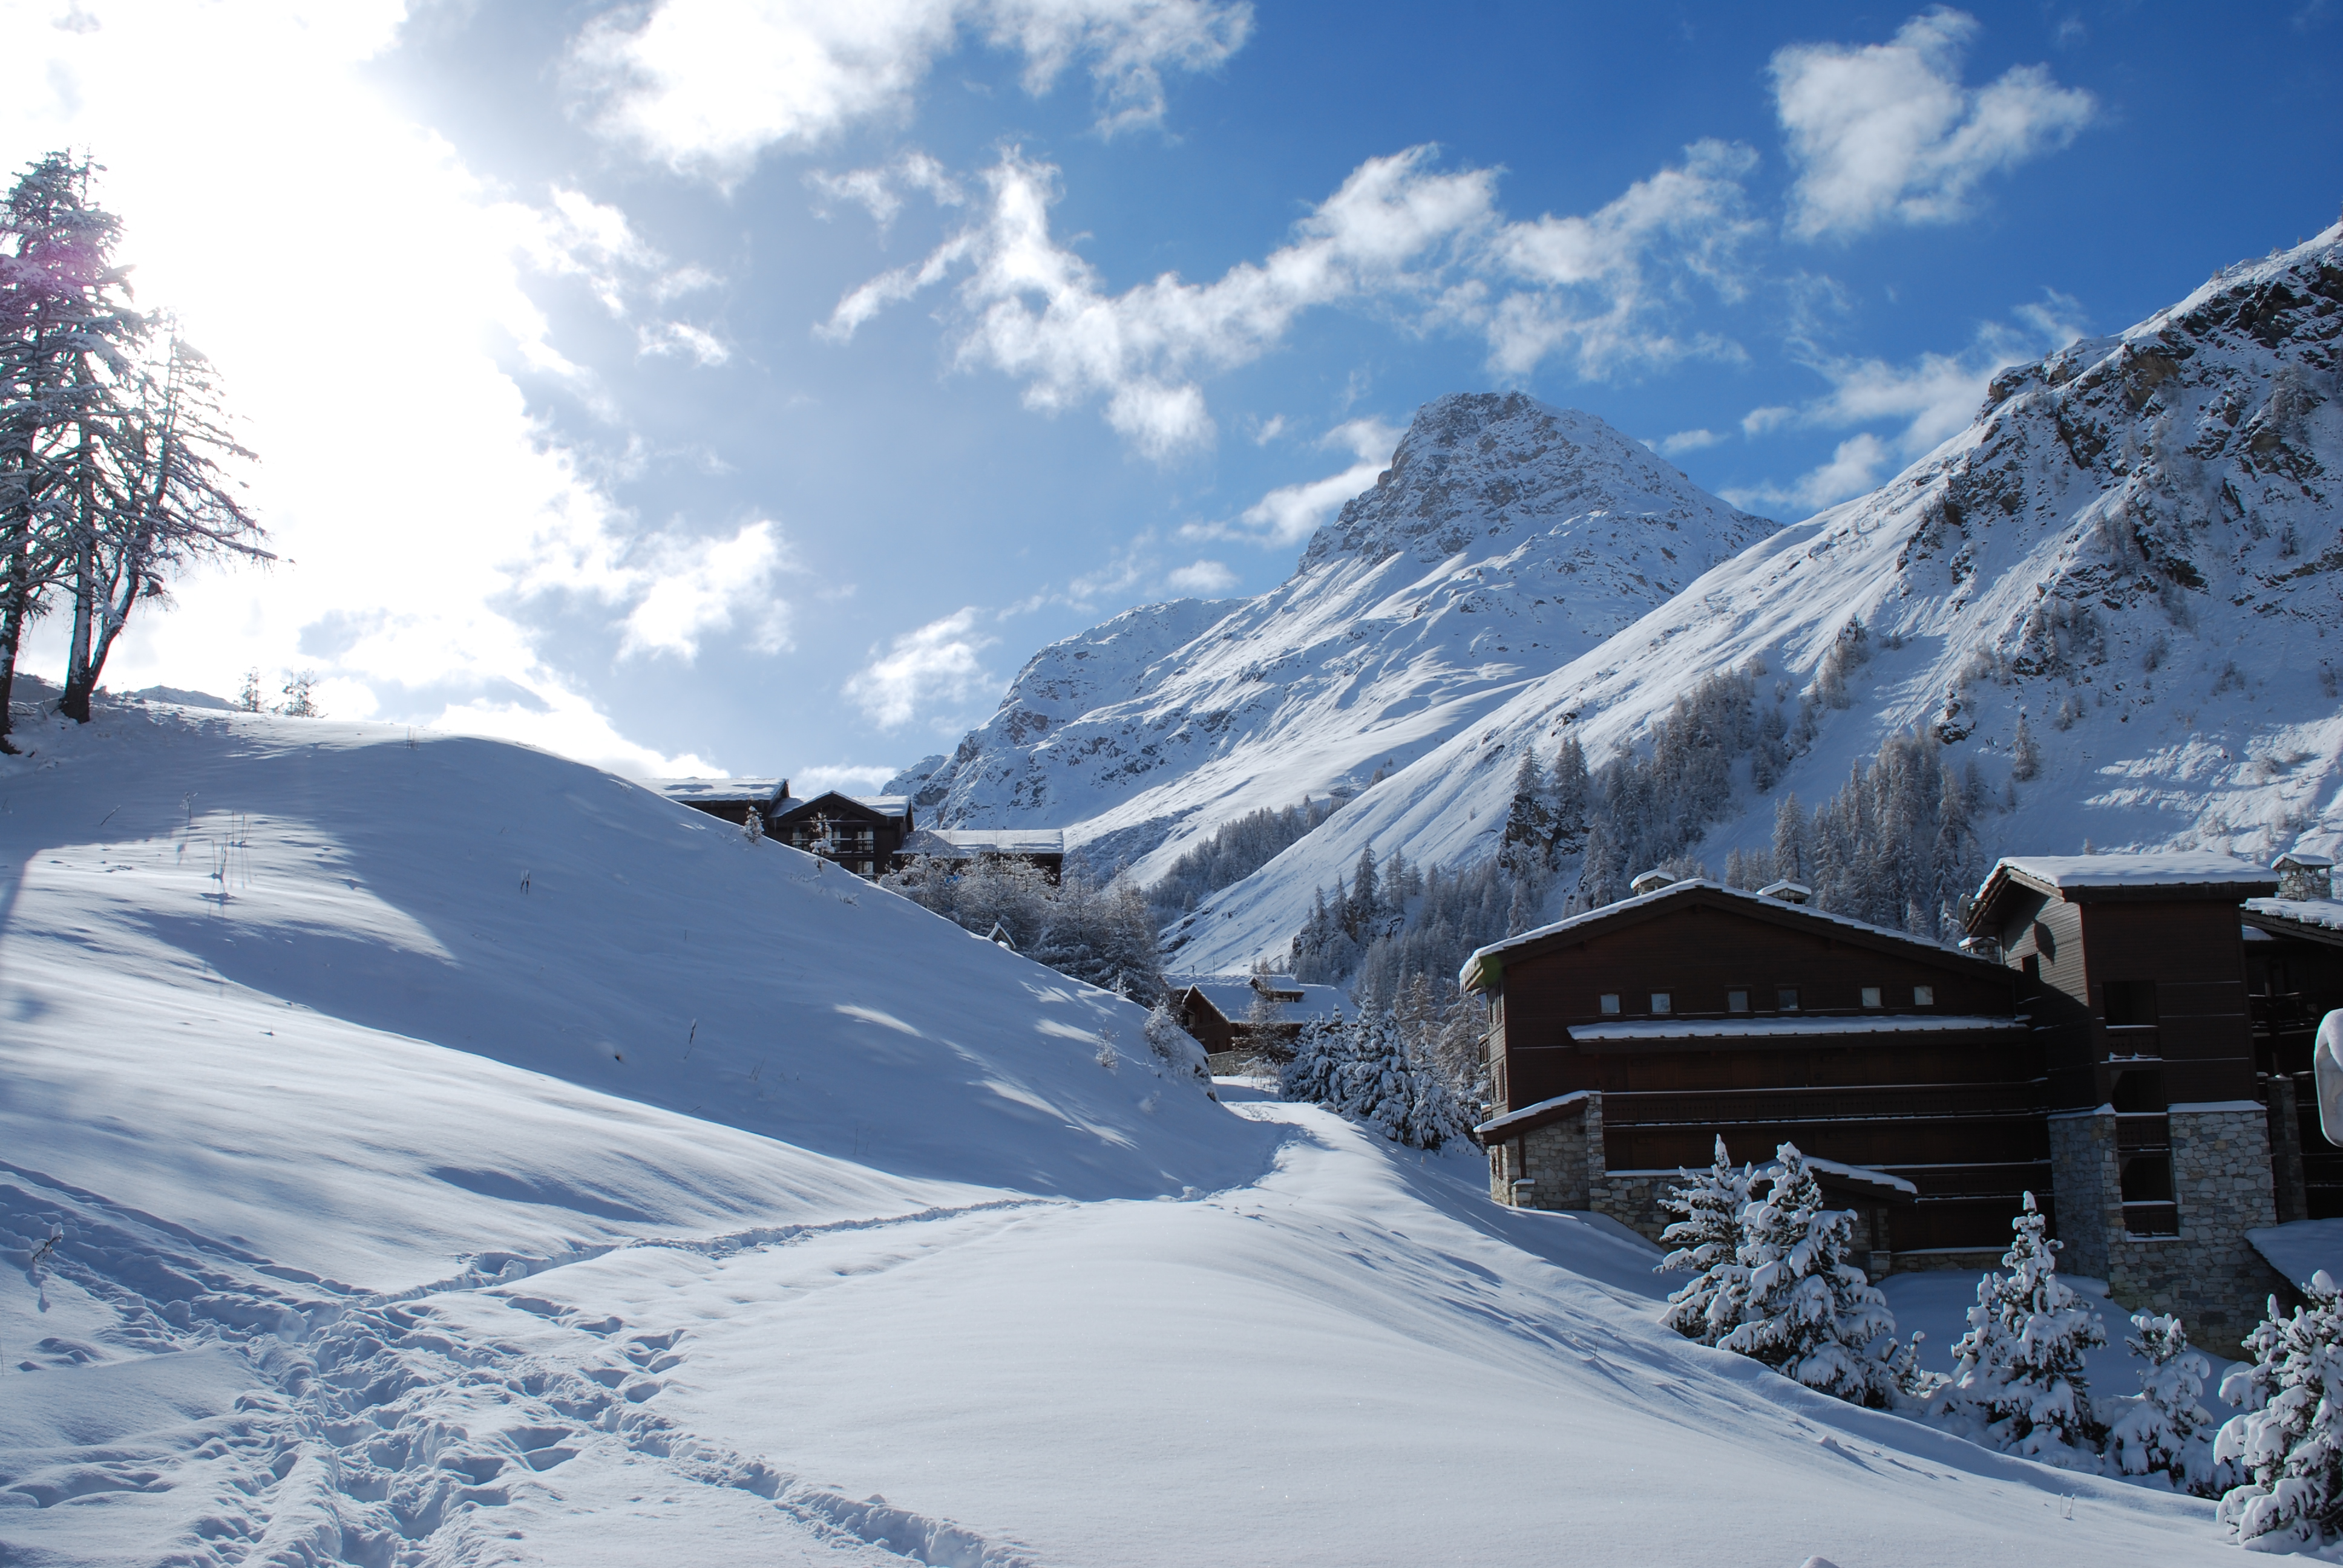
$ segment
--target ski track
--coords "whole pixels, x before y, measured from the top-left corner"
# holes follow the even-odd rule
[[[872,1498],[856,1500],[690,1433],[650,1408],[666,1374],[689,1359],[689,1330],[636,1328],[614,1315],[593,1317],[514,1288],[523,1280],[628,1247],[672,1248],[721,1259],[843,1232],[931,1226],[959,1245],[1031,1210],[1071,1207],[1060,1200],[1014,1198],[881,1218],[756,1228],[717,1236],[646,1238],[544,1258],[482,1251],[460,1275],[395,1294],[374,1294],[320,1280],[0,1161],[0,1259],[25,1280],[44,1314],[54,1293],[78,1292],[111,1315],[97,1330],[0,1345],[10,1382],[74,1368],[156,1366],[155,1357],[232,1353],[251,1382],[226,1412],[85,1443],[0,1451],[0,1561],[78,1562],[67,1543],[40,1543],[49,1510],[106,1493],[177,1494],[173,1513],[188,1523],[165,1564],[353,1564],[369,1568],[459,1568],[515,1559],[498,1513],[520,1502],[558,1501],[558,1470],[584,1456],[650,1465],[639,1490],[721,1487],[759,1498],[832,1562],[912,1562],[950,1568],[1034,1568],[1027,1549]],[[550,1352],[540,1331],[527,1348],[482,1333],[433,1297],[470,1296],[567,1332]],[[35,1268],[34,1251],[53,1235],[56,1245]]]

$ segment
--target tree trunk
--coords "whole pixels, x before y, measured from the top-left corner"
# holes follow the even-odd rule
[[[20,607],[11,601],[0,614],[0,754],[15,755],[21,754],[11,739],[11,702],[15,672],[23,621]]]

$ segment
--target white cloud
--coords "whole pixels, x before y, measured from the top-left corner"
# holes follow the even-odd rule
[[[1660,439],[1654,447],[1661,456],[1671,457],[1715,446],[1727,439],[1727,436],[1704,428],[1695,428],[1674,433]]]
[[[1864,432],[1838,444],[1831,459],[1786,487],[1765,485],[1724,491],[1724,498],[1735,506],[1749,509],[1787,503],[1810,513],[1875,487],[1882,469],[1891,457],[1890,448],[1875,436]]]
[[[1687,150],[1685,164],[1648,179],[1590,217],[1506,222],[1493,205],[1494,170],[1438,171],[1431,146],[1363,162],[1296,227],[1291,243],[1200,285],[1168,273],[1117,294],[1049,226],[1059,172],[1011,148],[984,175],[985,209],[920,262],[886,272],[846,293],[819,334],[842,343],[880,310],[959,274],[955,358],[962,367],[991,367],[1023,382],[1026,405],[1048,412],[1101,398],[1109,423],[1142,452],[1161,460],[1210,440],[1215,431],[1198,378],[1252,361],[1282,344],[1298,317],[1319,307],[1381,305],[1414,312],[1421,326],[1468,330],[1486,337],[1493,371],[1524,376],[1550,354],[1571,353],[1581,375],[1599,375],[1623,363],[1736,351],[1715,339],[1677,340],[1658,324],[1684,278],[1699,277],[1730,297],[1741,289],[1735,249],[1755,227],[1743,215],[1740,179],[1755,160],[1746,150],[1705,142]]]
[[[902,208],[905,190],[924,192],[940,206],[963,206],[967,198],[962,188],[933,156],[917,151],[904,154],[885,166],[853,170],[838,176],[818,170],[807,175],[806,183],[833,202],[857,205],[868,211],[883,236]]]
[[[1235,573],[1221,562],[1206,559],[1200,559],[1191,565],[1170,572],[1165,580],[1168,586],[1182,593],[1203,596],[1219,594],[1233,587],[1239,580]]]
[[[627,7],[589,22],[572,46],[573,78],[599,105],[596,129],[676,168],[733,183],[770,146],[809,147],[852,124],[903,116],[934,61],[958,46],[964,27],[1024,56],[1023,85],[1038,96],[1076,62],[1087,62],[1100,99],[1101,132],[1158,123],[1164,112],[1162,72],[1211,70],[1241,48],[1251,29],[1250,5],[1217,0],[659,0],[647,10]]]
[[[706,330],[683,322],[670,321],[639,329],[639,350],[647,357],[661,357],[680,353],[689,354],[699,366],[711,367],[726,364],[732,355],[729,346]]]
[[[1244,512],[1237,525],[1217,522],[1191,523],[1181,528],[1182,537],[1192,538],[1236,538],[1272,548],[1290,546],[1307,538],[1346,501],[1372,487],[1404,431],[1373,417],[1361,417],[1338,425],[1317,443],[1322,447],[1348,449],[1355,461],[1335,475],[1273,488]]]
[[[893,638],[885,654],[874,649],[871,662],[848,680],[843,690],[881,729],[896,730],[925,713],[945,709],[944,718],[996,681],[981,666],[980,653],[998,639],[974,633],[979,612],[970,606]]]
[[[1982,89],[1964,88],[1959,75],[1962,55],[1978,24],[1965,13],[1939,7],[1907,21],[1889,44],[1857,46],[1805,44],[1778,50],[1771,63],[1777,113],[1797,172],[1789,232],[1802,238],[1853,236],[1889,222],[1917,224],[1951,222],[1967,214],[1972,189],[1988,175],[2066,146],[2097,115],[2097,101],[2085,90],[2058,86],[2045,65],[2016,66]]]
[[[900,769],[885,766],[836,764],[804,767],[789,777],[791,790],[799,799],[809,799],[832,789],[850,794],[875,794]]]
[[[1817,508],[1875,487],[1889,462],[1909,463],[1969,425],[1978,413],[1993,374],[2009,364],[2027,362],[2072,342],[2078,333],[2077,302],[2052,293],[2044,300],[2012,311],[2022,327],[1990,321],[1981,326],[1968,348],[1957,354],[1926,353],[1900,365],[1872,357],[1813,357],[1811,366],[1831,384],[1829,393],[1797,408],[1770,407],[1755,410],[1743,420],[1744,431],[1754,436],[1787,425],[1833,428],[1885,424],[1899,426],[1890,439],[1867,432],[1840,443],[1832,458],[1788,487],[1766,486],[1726,494],[1735,505],[1794,503]]]
[[[653,542],[641,577],[647,585],[626,618],[618,657],[660,652],[692,661],[704,634],[744,624],[750,628],[749,646],[758,652],[773,653],[788,649],[788,605],[772,592],[772,578],[787,563],[772,522],[759,520],[743,526],[729,539],[711,541],[662,538]]]
[[[548,340],[548,321],[526,291],[534,272],[578,276],[617,310],[668,276],[616,211],[559,190],[540,208],[508,201],[378,92],[365,64],[396,40],[402,6],[358,0],[302,13],[113,0],[96,31],[55,30],[39,7],[0,10],[0,45],[26,85],[0,106],[0,152],[12,167],[52,146],[94,146],[109,166],[97,196],[126,220],[121,256],[137,265],[141,299],[171,306],[219,368],[244,440],[262,455],[249,496],[283,560],[270,570],[200,570],[176,586],[175,608],[135,616],[106,672],[117,689],[158,683],[233,693],[246,669],[317,668],[336,712],[505,735],[639,773],[685,766],[624,734],[552,653],[530,613],[536,593],[560,589],[609,614],[609,642],[591,652],[598,669],[621,637],[690,641],[691,608],[642,609],[661,583],[659,554],[635,547],[639,526],[576,457],[549,439],[498,354],[578,386],[587,377]],[[428,461],[401,456],[397,437],[420,432]],[[204,113],[184,112],[186,82],[205,84]],[[431,236],[430,266],[417,266],[417,236]]]

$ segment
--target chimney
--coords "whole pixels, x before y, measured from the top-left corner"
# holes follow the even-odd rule
[[[2290,900],[2327,900],[2332,899],[2332,858],[2302,851],[2294,851],[2280,857],[2272,866],[2280,878],[2278,898]]]
[[[1770,883],[1758,890],[1760,897],[1774,898],[1791,904],[1802,906],[1807,903],[1812,896],[1812,890],[1804,884],[1785,879]]]
[[[1678,879],[1667,872],[1657,869],[1651,869],[1638,875],[1632,879],[1630,885],[1632,894],[1641,896],[1654,892],[1673,885]]]

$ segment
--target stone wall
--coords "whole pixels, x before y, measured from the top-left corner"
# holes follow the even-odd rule
[[[2049,1122],[2063,1271],[2106,1279],[2114,1300],[2127,1309],[2170,1312],[2180,1316],[2196,1343],[2229,1356],[2284,1284],[2247,1241],[2247,1231],[2276,1222],[2266,1112],[2258,1103],[2241,1101],[2173,1108],[2169,1113],[2172,1171],[2178,1212],[2177,1236],[2133,1238],[2124,1231],[2116,1148],[2116,1117],[2108,1111],[2053,1116]]]
[[[1601,1180],[1604,1154],[1600,1094],[1591,1094],[1554,1120],[1490,1146],[1491,1196],[1500,1203],[1547,1210],[1584,1210],[1591,1207],[1592,1185]],[[1525,1177],[1532,1184],[1525,1192],[1516,1195],[1513,1183]]]

